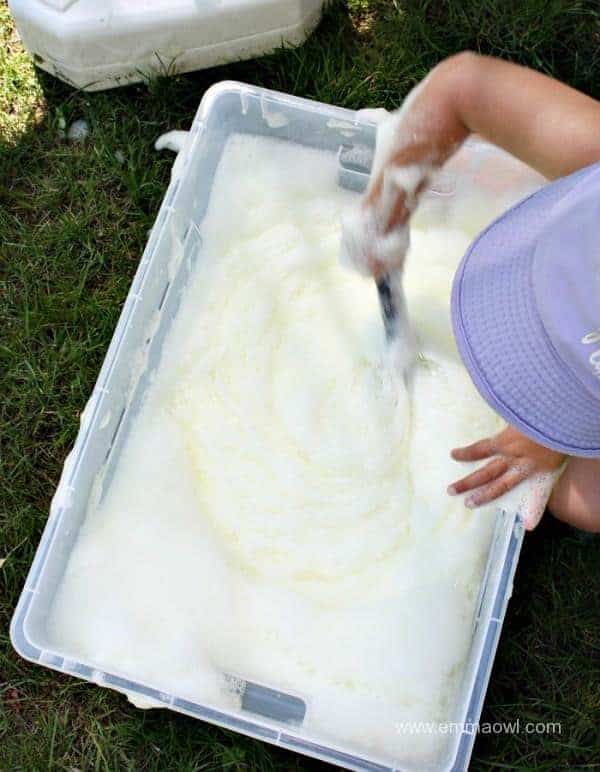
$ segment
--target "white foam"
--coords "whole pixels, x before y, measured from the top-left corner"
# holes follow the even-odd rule
[[[161,151],[165,149],[178,153],[184,148],[189,132],[187,131],[173,130],[160,135],[157,139],[154,146],[157,151]]]
[[[203,252],[164,345],[163,356],[104,498],[90,506],[54,605],[50,628],[57,646],[78,659],[202,703],[238,710],[239,696],[223,676],[228,673],[304,697],[308,705],[303,730],[324,742],[333,742],[395,762],[410,758],[422,765],[447,738],[397,732],[402,720],[448,720],[470,640],[473,611],[490,539],[495,506],[471,512],[444,491],[466,468],[450,459],[449,449],[493,433],[501,423],[477,395],[458,357],[449,328],[450,281],[470,235],[450,224],[414,229],[404,277],[409,313],[424,350],[408,387],[390,364],[374,282],[338,266],[339,218],[355,203],[355,195],[338,187],[334,155],[267,139],[237,136],[230,140],[219,166],[202,230]]]
[[[67,136],[70,141],[80,142],[85,140],[89,134],[90,129],[88,122],[80,118],[72,123],[68,130]]]

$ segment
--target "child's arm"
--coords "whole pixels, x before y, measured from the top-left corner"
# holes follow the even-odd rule
[[[569,174],[600,159],[600,103],[560,82],[532,70],[499,60],[466,53],[449,60],[442,67],[436,90],[445,92],[446,108],[469,132],[477,133],[519,158],[551,179]]]
[[[409,110],[412,125],[421,133],[420,142],[424,156],[432,149],[442,162],[450,154],[457,140],[461,141],[470,133],[477,133],[519,158],[551,179],[568,174],[600,159],[600,103],[570,87],[538,72],[497,59],[464,52],[440,63],[415,91]],[[413,142],[398,138],[407,152]],[[419,155],[418,148],[412,147],[412,153]]]
[[[364,207],[374,211],[384,234],[406,224],[429,170],[441,166],[458,148],[470,133],[476,133],[519,158],[549,178],[563,176],[600,159],[600,102],[544,75],[514,64],[465,52],[443,61],[407,98],[401,109],[386,122],[384,144],[364,201]],[[411,179],[412,190],[404,191],[401,176],[397,185],[393,185],[393,171],[413,167],[423,164],[421,180]],[[383,264],[375,252],[367,257],[369,271],[377,275],[393,267],[389,261]],[[399,255],[398,262],[402,262],[405,255]]]
[[[600,532],[600,459],[572,458],[555,487],[548,503],[548,508],[555,517],[576,527],[596,533]]]

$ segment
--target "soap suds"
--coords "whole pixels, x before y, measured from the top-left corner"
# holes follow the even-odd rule
[[[289,122],[289,118],[287,114],[277,109],[277,106],[269,99],[263,95],[260,99],[260,105],[263,118],[269,127],[275,129],[285,127]]]
[[[172,130],[159,136],[155,142],[155,148],[157,151],[161,151],[165,149],[178,153],[182,150],[189,134],[189,131]]]
[[[181,697],[232,711],[240,710],[240,698],[227,676],[254,681],[304,698],[308,707],[301,733],[395,764],[412,761],[419,766],[434,757],[448,737],[398,732],[400,722],[452,720],[452,707],[471,638],[473,615],[493,527],[495,504],[473,512],[445,494],[447,484],[469,470],[451,459],[448,450],[496,432],[502,423],[479,397],[459,359],[450,328],[449,301],[452,275],[475,230],[456,226],[461,204],[425,201],[413,226],[404,279],[408,310],[423,351],[408,388],[389,359],[374,282],[339,266],[340,217],[355,205],[357,195],[339,188],[335,155],[249,135],[231,137],[218,167],[202,231],[202,251],[164,345],[161,361],[128,437],[110,485],[100,500],[91,502],[54,603],[48,627],[57,649],[71,657]]]
[[[360,122],[370,122],[375,124],[379,124],[389,116],[389,112],[383,108],[362,108],[356,112],[356,119]]]
[[[85,140],[88,136],[90,131],[88,122],[83,119],[80,119],[73,122],[68,129],[67,137],[70,141],[81,142]]]
[[[191,132],[178,130],[173,130],[160,135],[157,139],[154,146],[157,151],[169,150],[178,154],[171,169],[171,179],[174,180],[178,177],[181,170],[184,157],[183,151]]]

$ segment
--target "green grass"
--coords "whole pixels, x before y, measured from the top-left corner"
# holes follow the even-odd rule
[[[91,390],[167,182],[172,158],[153,152],[153,140],[166,129],[187,128],[205,89],[218,79],[233,78],[353,108],[397,105],[410,87],[442,57],[467,47],[535,66],[599,97],[600,93],[600,13],[594,0],[529,0],[525,2],[454,0],[391,2],[360,0],[333,3],[314,36],[301,48],[251,62],[105,93],[82,94],[34,70],[14,33],[5,3],[0,0],[0,409],[1,416],[0,559],[7,558],[0,569],[0,770],[272,770],[313,769],[317,763],[165,711],[144,713],[130,706],[123,697],[25,663],[13,653],[8,638],[9,621],[43,527],[64,458],[76,435],[79,415]],[[526,542],[484,712],[484,721],[562,721],[561,735],[496,735],[477,738],[473,769],[591,769],[600,759],[600,659],[598,538],[583,541],[548,518]],[[86,143],[70,144],[62,137],[61,126],[81,117],[89,121],[92,130]],[[121,164],[114,155],[119,150],[126,159]]]

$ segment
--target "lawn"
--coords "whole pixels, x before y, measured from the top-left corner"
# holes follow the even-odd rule
[[[0,517],[0,770],[294,770],[313,769],[324,765],[165,711],[140,712],[118,695],[32,665],[16,657],[8,638],[9,621],[42,530],[64,458],[77,434],[79,416],[90,393],[167,183],[172,158],[153,151],[153,140],[167,129],[187,128],[206,87],[228,77],[348,107],[397,106],[410,87],[443,57],[466,47],[524,63],[554,75],[599,98],[600,94],[600,10],[596,0],[481,0],[333,1],[316,33],[303,47],[250,62],[105,93],[81,94],[35,69],[19,44],[4,0],[0,0],[0,411],[1,418]],[[480,735],[475,745],[472,769],[600,769],[600,584],[599,537],[585,538],[549,519],[527,537],[483,715],[483,721],[561,721],[561,733]],[[89,122],[91,133],[85,142],[71,143],[64,138],[64,126],[81,117]]]

